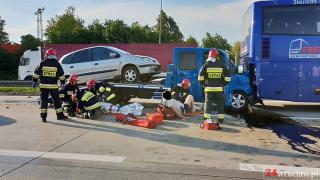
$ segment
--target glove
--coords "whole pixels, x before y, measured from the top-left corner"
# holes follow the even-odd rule
[[[36,88],[37,86],[37,85],[34,81],[32,84],[32,88]]]

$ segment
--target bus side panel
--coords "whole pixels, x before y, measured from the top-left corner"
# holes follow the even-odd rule
[[[258,90],[259,95],[261,98],[278,99],[284,100],[295,101],[297,96],[298,72],[297,74],[298,66],[298,62],[292,62],[282,61],[284,62],[276,61],[262,61],[260,67],[260,76],[258,80],[259,81]]]
[[[298,101],[305,102],[320,102],[320,93],[315,91],[320,88],[320,63],[319,59],[314,59],[316,60],[306,61],[301,61],[299,68],[299,86],[298,97]]]

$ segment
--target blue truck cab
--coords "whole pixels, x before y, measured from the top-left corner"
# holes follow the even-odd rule
[[[195,101],[202,102],[204,101],[204,91],[202,86],[198,82],[198,74],[202,66],[207,59],[210,48],[175,48],[173,56],[174,57],[173,64],[169,64],[167,67],[167,72],[165,84],[165,88],[172,88],[180,84],[185,77],[191,81],[190,93],[195,97]],[[254,92],[250,84],[250,78],[248,74],[244,74],[238,73],[238,67],[234,63],[230,61],[228,53],[222,50],[219,50],[219,58],[223,61],[226,68],[230,69],[231,73],[231,81],[228,86],[225,87],[226,106],[238,111],[245,109],[249,102],[249,97],[251,97]]]

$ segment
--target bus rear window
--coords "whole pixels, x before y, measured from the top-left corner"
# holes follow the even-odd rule
[[[303,5],[305,6],[297,6],[275,7],[265,7],[264,9],[263,22],[263,26],[264,34],[269,35],[320,35],[320,6],[309,6]]]

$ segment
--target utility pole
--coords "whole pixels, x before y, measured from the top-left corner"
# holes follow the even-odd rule
[[[161,44],[161,40],[162,26],[162,0],[161,0],[161,4],[160,13],[160,19],[159,32],[159,44]]]
[[[35,11],[35,15],[37,15],[37,38],[41,40],[42,43],[43,41],[43,31],[42,18],[42,14],[44,11],[44,7],[42,8],[38,8],[36,12]]]

